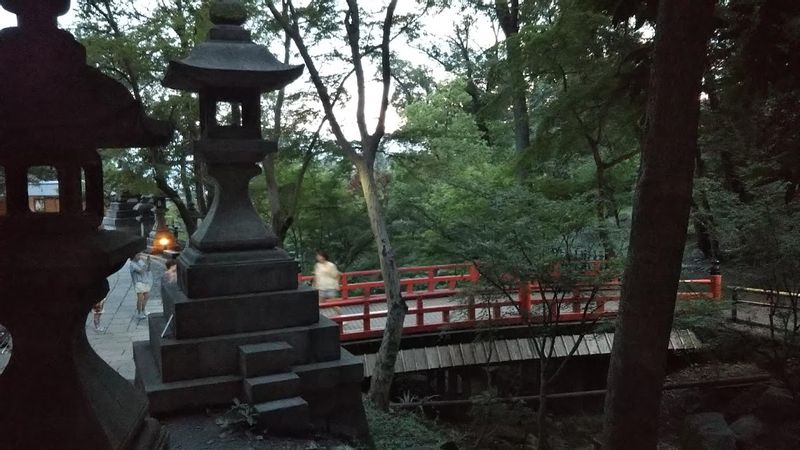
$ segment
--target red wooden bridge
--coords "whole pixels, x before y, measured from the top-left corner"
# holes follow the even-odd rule
[[[564,324],[599,319],[610,319],[616,316],[619,303],[620,279],[616,278],[600,283],[576,284],[569,293],[554,293],[552,287],[541,285],[535,281],[520,283],[504,294],[479,289],[480,274],[473,264],[464,263],[400,268],[402,295],[408,307],[404,328],[405,335],[484,327],[490,325],[514,326],[537,321]],[[381,337],[387,314],[387,303],[380,269],[342,273],[340,281],[340,298],[328,300],[320,304],[321,312],[340,325],[342,341],[354,341]],[[707,278],[681,280],[678,300],[705,299],[721,299],[722,280],[720,275],[711,275]],[[312,283],[313,276],[299,275],[300,283]],[[599,267],[600,261],[590,261],[590,267]]]

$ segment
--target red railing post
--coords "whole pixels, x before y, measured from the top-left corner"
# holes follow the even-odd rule
[[[424,317],[423,300],[421,296],[416,297],[416,322],[417,326],[421,326],[424,325]]]
[[[347,273],[342,273],[341,276],[340,294],[340,298],[346,301],[349,297],[348,278]]]
[[[573,291],[572,300],[572,311],[578,313],[582,311],[582,292],[580,287],[576,287]]]
[[[369,302],[365,302],[363,305],[363,309],[362,313],[363,317],[363,331],[370,331],[371,329],[371,322],[370,313],[371,311]]]
[[[476,320],[476,315],[475,300],[474,296],[470,295],[468,298],[468,318],[471,322]]]
[[[520,285],[518,297],[519,307],[523,315],[531,313],[532,305],[530,285],[529,281],[522,281]]]
[[[479,273],[475,265],[473,264],[469,264],[468,268],[469,274],[469,280],[473,282],[474,284],[479,278]]]
[[[432,293],[435,289],[434,276],[435,278],[435,269],[429,269],[427,273],[428,281],[428,286],[427,291]]]

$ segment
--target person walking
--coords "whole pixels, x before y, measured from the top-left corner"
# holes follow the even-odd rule
[[[96,332],[100,332],[105,331],[100,326],[101,319],[104,312],[104,305],[106,301],[106,298],[103,298],[102,300],[94,305],[92,309],[93,311],[93,322],[94,328]]]
[[[177,262],[173,259],[168,259],[165,264],[166,270],[161,279],[162,286],[173,284],[177,284]]]
[[[153,282],[150,255],[145,255],[139,252],[130,262],[130,269],[133,283],[137,298],[137,319],[146,319],[145,308]]]
[[[330,261],[327,253],[323,251],[318,251],[316,255],[316,263],[314,269],[314,280],[311,286],[318,290],[321,303],[338,298],[339,294],[339,285],[340,273],[335,264]],[[341,312],[339,307],[333,308],[338,315]]]

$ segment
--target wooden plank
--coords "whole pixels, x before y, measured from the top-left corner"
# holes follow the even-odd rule
[[[441,363],[439,359],[437,347],[425,347],[425,353],[426,359],[429,369],[437,369],[442,367]]]
[[[681,348],[681,344],[674,332],[670,332],[670,336],[669,341],[670,344],[668,348],[671,350],[677,350]]]
[[[468,345],[471,350],[471,354],[474,355],[474,362],[477,364],[484,364],[488,362],[488,357],[487,352],[484,341],[477,341],[461,345]],[[464,350],[462,346],[462,355],[465,350]]]
[[[438,355],[440,361],[441,367],[451,367],[453,366],[451,357],[450,352],[448,346],[437,346],[436,348]]]
[[[370,361],[370,357],[374,357],[374,355],[370,354],[365,354],[361,356],[362,361],[364,370],[364,377],[367,378],[371,377],[373,368],[374,368],[374,365],[369,363]]]
[[[414,372],[416,369],[416,362],[413,353],[413,349],[404,349],[403,352],[403,357],[405,369],[405,372]]]
[[[573,355],[584,356],[589,354],[589,350],[584,340],[581,340],[579,343],[577,338],[573,336],[568,337],[573,341],[576,349]]]
[[[404,350],[400,350],[398,353],[395,364],[395,372],[397,373],[401,373],[406,372],[403,353],[404,353]]]
[[[566,343],[562,336],[554,336],[552,339],[552,344],[554,349],[553,354],[557,357],[565,357],[567,354]],[[547,342],[548,347],[545,348],[545,352],[547,352],[548,348],[551,343]]]
[[[544,352],[547,351],[546,343],[544,337],[534,337],[531,346],[533,354],[533,359],[540,359],[541,357],[540,352]]]
[[[415,371],[421,371],[428,370],[427,361],[424,348],[413,349],[412,353],[414,358],[415,364]]]
[[[580,345],[581,348],[584,349],[584,355],[593,355],[596,353],[593,353],[591,348],[590,348],[589,344],[586,339],[582,339]]]
[[[611,333],[603,333],[601,334],[609,350],[608,351],[609,355],[612,352],[613,348],[613,334]]]
[[[469,344],[460,344],[464,365],[476,365],[476,359],[474,351],[473,345]]]
[[[684,349],[696,349],[697,347],[695,342],[692,338],[692,334],[689,330],[685,329],[676,330],[681,339],[684,345]]]
[[[532,345],[530,338],[520,338],[518,340],[521,351],[521,355],[523,360],[530,360],[534,359]]]
[[[487,352],[487,356],[489,357],[489,362],[495,363],[500,362],[499,357],[499,351],[497,345],[497,341],[492,339],[485,348]]]
[[[587,346],[591,355],[596,355],[601,354],[597,342],[596,336],[592,333],[587,333],[584,338],[586,341]]]
[[[497,346],[499,351],[498,354],[499,360],[502,362],[507,362],[512,360],[510,354],[510,352],[507,341],[508,340],[502,339],[497,341]]]
[[[564,335],[562,337],[565,355],[569,355],[569,354],[572,350],[574,346],[576,341],[576,337],[571,335]]]
[[[596,336],[596,340],[600,354],[610,354],[611,349],[606,338],[605,333],[601,333],[594,335]]]
[[[451,359],[454,367],[460,367],[464,365],[463,353],[461,352],[461,348],[459,344],[448,345],[451,355]]]
[[[688,333],[693,344],[695,349],[699,349],[703,348],[703,344],[702,342],[696,335],[693,331],[689,330],[687,330]]]
[[[513,361],[519,361],[522,359],[521,355],[521,351],[519,345],[519,341],[516,339],[505,340],[509,350],[510,360]]]

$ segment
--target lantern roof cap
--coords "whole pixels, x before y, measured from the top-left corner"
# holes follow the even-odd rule
[[[51,147],[55,144],[63,148],[90,147],[106,148],[163,145],[171,140],[172,128],[169,123],[152,119],[147,116],[142,105],[123,85],[92,67],[86,65],[85,49],[67,32],[57,29],[55,18],[69,7],[69,0],[0,0],[0,6],[18,15],[19,26],[0,30],[0,133],[0,155],[6,151],[23,145],[31,147]]]
[[[210,16],[213,24],[207,40],[197,45],[185,59],[170,61],[163,83],[164,87],[197,92],[211,88],[244,89],[253,89],[263,92],[278,90],[299,77],[304,69],[304,65],[290,65],[280,62],[266,47],[253,43],[249,32],[242,27],[247,18],[246,12],[240,0],[217,0],[211,5]]]

